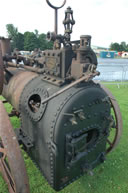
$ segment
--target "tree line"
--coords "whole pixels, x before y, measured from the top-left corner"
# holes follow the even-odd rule
[[[43,33],[39,34],[38,30],[33,31],[35,32],[30,32],[28,31],[23,34],[23,33],[18,32],[18,28],[16,27],[12,24],[7,24],[6,27],[7,33],[9,38],[11,38],[11,48],[13,51],[16,47],[17,48],[20,50],[31,51],[35,49],[36,48],[40,48],[42,50],[51,49],[53,47],[53,43],[46,40],[46,34]],[[120,43],[120,44],[116,42],[115,43],[111,43],[109,50],[114,50],[120,52],[124,51],[128,52],[128,43],[127,45],[124,41]]]
[[[115,43],[111,43],[110,48],[110,50],[114,50],[120,52],[124,51],[127,52],[128,52],[128,44],[125,44],[127,43],[123,41],[123,42],[120,43],[120,44],[116,42]]]
[[[19,32],[18,33],[18,28],[16,27],[12,24],[7,24],[6,27],[8,38],[12,39],[11,40],[11,48],[13,51],[16,47],[17,48],[20,50],[31,51],[35,49],[35,48],[39,48],[41,50],[51,49],[53,45],[53,43],[46,40],[46,34],[43,33],[39,34],[38,30],[36,30],[33,32],[26,31],[24,34]]]

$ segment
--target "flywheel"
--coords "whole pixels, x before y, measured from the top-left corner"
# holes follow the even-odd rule
[[[106,153],[108,153],[112,151],[118,144],[120,140],[122,134],[122,130],[123,126],[122,118],[119,106],[115,98],[109,90],[103,85],[101,85],[101,86],[107,94],[110,100],[111,106],[111,110],[112,118],[113,122],[110,123],[112,123],[111,126],[110,135],[108,136],[107,143],[108,143],[107,146]]]
[[[1,43],[0,45],[0,95],[2,92],[4,79],[3,64],[2,54]]]

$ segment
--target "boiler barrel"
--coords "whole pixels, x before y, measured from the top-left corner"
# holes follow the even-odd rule
[[[3,96],[20,112],[21,120],[21,128],[19,129],[17,134],[21,144],[26,148],[28,153],[32,159],[34,161],[49,183],[56,191],[60,190],[86,172],[94,168],[105,160],[106,146],[110,128],[111,106],[109,98],[99,84],[95,84],[93,81],[83,82],[76,86],[72,87],[64,92],[45,103],[42,102],[48,97],[52,95],[61,89],[61,88],[44,80],[42,75],[38,75],[31,72],[20,71],[16,72],[17,71],[10,71],[13,75],[10,79],[6,77],[8,84],[4,86]]]
[[[110,108],[111,108],[109,99],[103,89],[98,85],[92,82],[82,83],[69,89],[45,103],[41,102],[46,98],[59,90],[59,87],[43,80],[42,76],[39,76],[28,83],[22,93],[20,99],[20,108],[22,124],[22,127],[19,133],[20,140],[24,136],[29,138],[28,144],[31,144],[31,148],[28,146],[28,153],[32,159],[37,165],[48,181],[51,186],[56,190],[60,190],[86,172],[104,161],[107,139],[109,132],[110,121],[108,117],[110,117]]]

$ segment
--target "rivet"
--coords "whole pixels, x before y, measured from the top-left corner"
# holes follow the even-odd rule
[[[54,137],[52,136],[54,135],[50,134],[50,138]]]
[[[88,129],[84,128],[83,127],[83,131],[86,131]]]
[[[90,119],[91,117],[91,115],[88,115],[87,118]]]
[[[90,107],[93,105],[90,103],[87,105]]]
[[[56,110],[59,111],[60,111],[60,107]]]
[[[97,115],[97,113],[94,113],[95,118]]]
[[[67,123],[65,123],[64,126],[65,128],[67,125]]]

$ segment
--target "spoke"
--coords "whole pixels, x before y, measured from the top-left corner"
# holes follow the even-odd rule
[[[111,140],[107,139],[108,144],[112,147],[114,145],[109,141]]]
[[[6,162],[3,160],[2,159],[2,163],[4,170],[4,172],[8,179],[9,184],[12,188],[15,193],[16,191],[15,192],[16,189],[15,184],[11,173],[7,165],[6,166]]]
[[[3,177],[6,182],[8,186],[9,192],[12,193],[16,193],[16,187],[15,187],[13,179],[11,174],[3,159],[0,159],[0,167]]]

